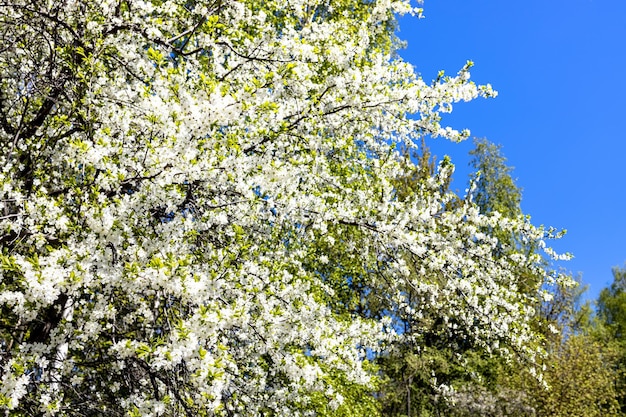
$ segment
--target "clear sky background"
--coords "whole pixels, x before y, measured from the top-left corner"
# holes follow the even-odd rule
[[[424,19],[401,18],[398,36],[409,44],[399,55],[412,63],[427,83],[435,78],[440,69],[453,76],[469,59],[475,62],[471,78],[479,84],[490,83],[499,93],[498,98],[457,104],[451,114],[444,117],[443,123],[458,129],[469,128],[473,137],[482,137],[501,145],[518,185],[523,189],[522,210],[533,218],[531,222],[568,230],[567,235],[552,245],[557,251],[574,253],[575,259],[562,264],[569,272],[581,274],[589,289],[586,299],[595,299],[602,288],[612,283],[611,267],[626,264],[626,0],[529,0],[522,2],[495,0],[424,0]],[[445,154],[450,155],[457,168],[453,188],[463,191],[467,185],[470,140],[460,144],[446,144],[442,138],[429,141],[432,152],[440,158]]]

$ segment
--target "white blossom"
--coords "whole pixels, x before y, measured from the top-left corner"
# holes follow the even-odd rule
[[[397,198],[397,179],[410,176],[412,167],[398,149],[415,148],[423,136],[441,136],[457,142],[470,134],[445,125],[441,118],[456,102],[497,95],[492,88],[471,82],[468,62],[455,77],[442,77],[429,85],[393,52],[398,43],[391,32],[396,13],[422,14],[407,1],[251,2],[114,2],[17,0],[0,7],[3,36],[13,44],[0,52],[0,146],[0,307],[4,322],[16,332],[0,330],[1,366],[0,407],[54,414],[89,413],[141,415],[314,415],[315,399],[326,393],[331,410],[345,406],[350,397],[341,393],[344,380],[368,391],[375,380],[366,361],[405,335],[394,329],[400,317],[420,319],[435,312],[452,332],[505,356],[512,348],[532,359],[537,351],[526,295],[517,290],[518,264],[550,279],[539,258],[516,252],[500,258],[493,254],[502,242],[485,231],[496,227],[544,247],[547,254],[559,259],[543,242],[545,231],[524,220],[481,214],[471,202],[445,211],[454,196],[442,191],[454,168],[448,161],[404,199]],[[344,291],[361,278],[364,288],[383,292],[389,308],[381,322],[342,305]],[[409,303],[409,290],[421,300]]]

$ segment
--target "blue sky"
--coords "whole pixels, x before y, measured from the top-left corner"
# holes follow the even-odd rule
[[[398,36],[409,44],[399,55],[412,63],[426,81],[433,80],[440,69],[453,76],[469,60],[475,61],[471,79],[480,84],[490,83],[499,93],[498,98],[458,104],[443,121],[456,129],[469,128],[473,136],[482,137],[500,145],[523,191],[522,210],[533,218],[531,222],[568,230],[567,236],[552,245],[557,251],[574,253],[575,258],[562,265],[574,274],[581,273],[584,282],[589,285],[587,299],[595,299],[600,290],[612,282],[611,267],[626,264],[626,31],[626,0],[529,0],[522,2],[495,0],[426,0],[423,4],[425,19],[401,18]],[[439,158],[448,153],[457,167],[453,188],[463,191],[466,186],[471,140],[459,145],[437,139],[428,143]]]

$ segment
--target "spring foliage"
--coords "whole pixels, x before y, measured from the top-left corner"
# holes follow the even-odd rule
[[[424,136],[439,136],[458,141],[470,135],[441,125],[440,113],[449,112],[455,102],[496,95],[491,88],[470,82],[469,63],[456,75],[426,83],[395,54],[395,15],[421,13],[404,1],[329,0],[325,1],[141,0],[69,1],[15,0],[0,7],[0,211],[0,407],[11,413],[73,415],[361,415],[376,412],[372,395],[378,375],[369,360],[399,338],[412,337],[417,345],[435,321],[438,333],[453,351],[459,340],[508,358],[517,355],[532,363],[539,346],[530,325],[534,292],[518,291],[517,275],[520,268],[550,280],[540,254],[527,254],[484,231],[498,230],[543,248],[551,232],[532,226],[527,219],[482,212],[469,200],[453,205],[445,186],[454,167],[447,161],[399,198],[397,183],[415,167],[397,149],[415,147]],[[410,320],[418,324],[407,337],[398,329]],[[385,302],[385,309],[371,307],[374,302]],[[432,385],[445,394],[446,386]]]

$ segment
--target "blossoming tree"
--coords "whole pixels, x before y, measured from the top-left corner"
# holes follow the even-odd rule
[[[548,235],[522,219],[504,218],[496,212],[483,215],[471,201],[443,210],[451,197],[442,188],[452,171],[449,163],[400,199],[395,185],[408,169],[398,147],[411,147],[426,134],[458,141],[469,135],[440,125],[440,113],[450,112],[453,102],[495,95],[489,86],[477,86],[469,80],[469,63],[457,75],[426,84],[408,64],[395,56],[395,15],[421,12],[403,1],[329,0],[322,1],[144,0],[16,0],[0,6],[0,243],[0,406],[9,413],[73,415],[298,415],[346,413],[370,405],[375,373],[368,360],[398,336],[398,319],[438,315],[451,339],[459,336],[504,356],[515,352],[531,360],[536,353],[526,295],[516,289],[516,274],[521,266],[542,272],[540,258],[511,250],[504,256],[492,256],[495,249],[508,243],[482,232],[492,226],[540,243]],[[367,304],[384,296],[387,308],[373,315]]]

